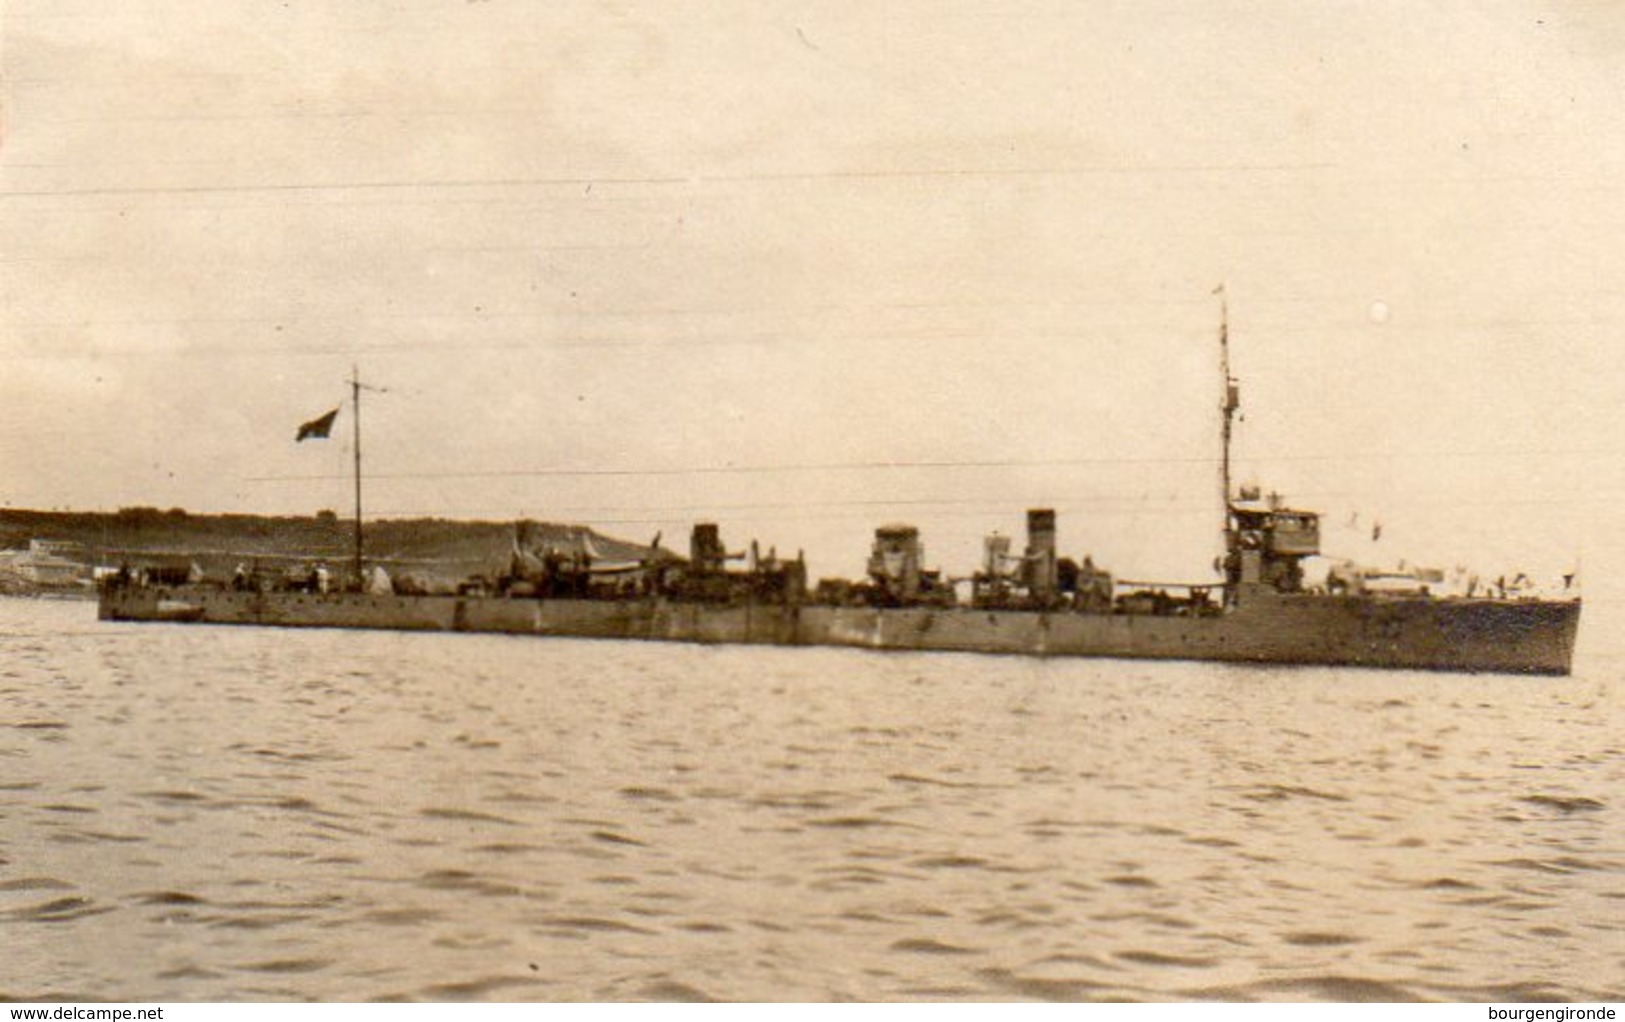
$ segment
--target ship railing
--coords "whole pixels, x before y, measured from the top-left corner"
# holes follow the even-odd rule
[[[1114,612],[1128,614],[1147,614],[1155,616],[1203,616],[1220,614],[1222,609],[1224,584],[1216,581],[1196,583],[1119,579],[1114,582]]]
[[[1187,582],[1147,581],[1119,579],[1114,581],[1115,588],[1140,590],[1149,589],[1173,590],[1191,592],[1198,590],[1215,591],[1223,588],[1224,583],[1218,580],[1195,583]]]

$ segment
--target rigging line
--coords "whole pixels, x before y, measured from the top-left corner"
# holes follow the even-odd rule
[[[387,509],[368,513],[368,522],[390,521],[407,522],[416,520],[503,523],[521,519],[566,524],[541,513],[496,507],[468,509]],[[732,520],[734,527],[750,522],[852,522],[871,525],[880,524],[871,512],[863,510],[797,512],[786,509],[752,513]],[[653,513],[615,516],[571,515],[567,523],[593,526],[648,525],[667,526],[686,522],[709,520],[710,516],[665,515]],[[1136,512],[1125,509],[1094,512],[1102,518],[1144,520],[1189,519],[1193,524],[1211,515],[1211,508],[1153,508]],[[998,531],[1001,522],[1020,523],[1019,511],[1004,516],[981,509],[948,509],[931,514],[928,521],[967,520],[983,522],[989,528]],[[1200,532],[1187,532],[1180,535],[1181,542],[1205,542]],[[1520,501],[1520,505],[1542,503],[1537,501]],[[1324,551],[1321,556],[1334,556]],[[448,516],[479,516],[474,518]]]
[[[994,498],[906,498],[900,499],[828,500],[723,504],[659,505],[632,506],[626,505],[539,505],[538,513],[572,513],[642,514],[757,511],[762,510],[797,510],[813,508],[873,507],[983,507],[995,511],[1012,506],[1010,500]],[[1194,509],[1167,496],[1151,496],[1144,498],[1107,498],[1110,503],[1084,498],[1057,498],[1053,501],[1063,507],[1086,506],[1095,513],[1113,513],[1117,511],[1128,513],[1159,513],[1175,510],[1183,514]],[[512,511],[508,508],[461,508],[461,512]],[[392,514],[422,513],[418,511],[396,511]]]
[[[496,508],[429,509],[389,509],[368,513],[373,521],[388,518],[398,520],[425,519],[444,519],[446,515],[499,515],[498,522],[505,522],[517,517],[538,521],[537,514],[546,515],[547,509],[517,515],[513,508]],[[798,512],[790,508],[750,516],[755,519],[778,521],[870,521],[870,511],[816,511]],[[618,515],[614,517],[582,516],[590,525],[665,524],[686,520],[681,517],[653,512],[632,517]],[[998,514],[984,509],[957,509],[935,513],[932,519],[955,518],[986,520]],[[1209,513],[1206,509],[1153,509],[1139,514],[1179,515],[1192,516]]]
[[[1019,516],[1021,503],[1001,503],[991,500],[954,502],[816,502],[803,505],[792,504],[728,505],[685,507],[542,507],[530,502],[517,502],[505,507],[456,507],[389,509],[368,513],[372,518],[397,517],[443,518],[449,515],[482,514],[533,518],[556,514],[579,515],[599,524],[668,522],[702,511],[752,512],[749,517],[777,520],[828,520],[861,518],[873,512],[869,510],[826,510],[842,508],[869,508],[892,505],[917,507],[932,518]],[[1092,504],[1086,501],[1060,499],[1042,501],[1046,506],[1053,505],[1057,511],[1103,517],[1181,516],[1195,518],[1210,514],[1212,509],[1193,502],[1173,504],[1149,502],[1142,506]],[[1502,506],[1553,508],[1590,505],[1611,506],[1617,497],[1589,499],[1513,499],[1501,502]],[[1460,502],[1454,498],[1435,497],[1415,502],[1423,506],[1453,506]],[[1338,530],[1322,516],[1323,536],[1342,531],[1359,533],[1363,530]],[[933,513],[924,510],[934,506],[952,509]],[[600,517],[595,511],[617,517]],[[640,517],[618,517],[629,513]]]
[[[527,469],[374,473],[369,478],[403,480],[605,477],[609,478],[826,472],[831,471],[871,471],[901,469],[1034,468],[1121,464],[1218,464],[1217,456],[1100,456],[1088,458],[1013,460],[931,460],[724,466],[693,466],[670,468],[579,469]],[[1616,456],[1620,451],[1608,448],[1571,448],[1515,451],[1480,450],[1401,452],[1355,455],[1337,454],[1261,455],[1239,458],[1244,463],[1418,459],[1554,457],[1568,455]],[[327,481],[341,477],[333,474],[290,475],[240,476],[241,482],[256,483],[309,482]]]
[[[795,315],[832,312],[934,311],[938,310],[1024,308],[1068,309],[1106,306],[1111,308],[1134,306],[1172,307],[1200,305],[1195,299],[1171,297],[1113,298],[1037,302],[1001,299],[850,303],[820,302],[777,304],[695,306],[597,307],[584,311],[595,316],[738,316],[772,313]],[[71,319],[16,321],[10,325],[18,328],[108,326],[166,326],[212,324],[324,324],[352,322],[355,316],[335,314],[292,315],[151,317],[128,319]],[[366,321],[422,321],[475,318],[483,320],[550,320],[558,317],[559,309],[539,311],[502,312],[482,311],[471,315],[467,310],[438,312],[367,313]],[[583,310],[570,310],[576,316]],[[1315,299],[1296,299],[1307,303]],[[1272,299],[1279,304],[1287,299]]]
[[[903,469],[1045,467],[1116,463],[1205,463],[1213,458],[1144,458],[1103,457],[1091,459],[948,461],[901,461],[725,466],[694,466],[664,469],[558,469],[374,473],[372,479],[464,479],[554,477],[627,477],[791,473],[854,470],[863,471]],[[340,477],[329,474],[314,475],[241,476],[242,482],[302,482],[325,481]]]
[[[337,182],[276,182],[252,184],[171,185],[103,187],[0,191],[0,199],[55,197],[122,196],[157,194],[181,195],[379,190],[418,190],[613,185],[691,185],[924,178],[978,178],[1106,175],[1246,173],[1330,169],[1333,164],[1242,164],[1238,163],[1149,166],[1074,166],[986,168],[944,168],[669,175],[653,176],[590,176]]]

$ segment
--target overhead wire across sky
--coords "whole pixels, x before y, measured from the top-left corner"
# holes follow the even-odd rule
[[[917,460],[785,463],[781,464],[660,466],[613,468],[541,468],[473,470],[461,469],[369,473],[369,478],[407,480],[549,477],[616,477],[713,475],[786,474],[821,472],[957,469],[1014,469],[1073,466],[1154,464],[1218,466],[1222,458],[1216,455],[1138,456],[1100,455],[1051,459]],[[1576,447],[1516,450],[1472,449],[1438,451],[1405,451],[1303,454],[1256,454],[1241,460],[1279,462],[1305,461],[1402,460],[1449,460],[1467,458],[1545,458],[1573,456],[1625,457],[1625,449],[1614,447]],[[244,482],[257,483],[324,481],[346,477],[332,473],[238,477]]]

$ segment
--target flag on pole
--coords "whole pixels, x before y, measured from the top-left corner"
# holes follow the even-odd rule
[[[299,426],[295,442],[300,442],[308,438],[327,439],[330,434],[339,410],[336,408],[326,414]]]

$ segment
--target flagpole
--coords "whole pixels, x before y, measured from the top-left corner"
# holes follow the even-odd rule
[[[354,532],[354,569],[358,587],[364,591],[365,585],[363,573],[364,542],[363,535],[362,504],[361,443],[359,397],[361,390],[358,367],[353,366],[351,379],[353,408],[354,466],[355,515]]]

